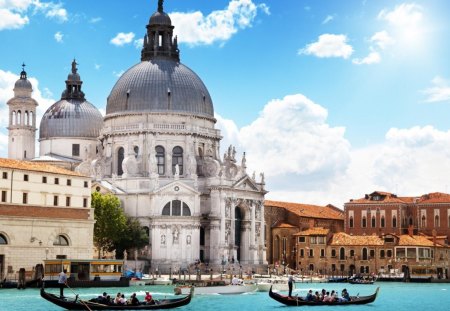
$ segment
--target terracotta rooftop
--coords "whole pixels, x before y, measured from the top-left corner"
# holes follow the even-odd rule
[[[422,195],[419,200],[418,203],[424,204],[431,203],[450,203],[450,194],[435,192],[436,193],[431,193]]]
[[[0,158],[0,168],[14,169],[39,172],[47,173],[60,174],[73,176],[88,177],[78,173],[62,168],[46,164],[33,162],[29,161],[23,161],[10,159]]]
[[[269,206],[283,208],[299,216],[304,217],[314,218],[329,219],[337,219],[342,220],[344,219],[343,212],[333,207],[329,206],[323,206],[303,204],[286,202],[275,201],[265,200],[264,206]]]
[[[315,227],[297,233],[293,235],[299,236],[303,236],[320,235],[327,235],[330,231],[329,229],[321,227]]]
[[[273,224],[273,228],[296,228],[296,227],[290,224],[282,222],[280,222],[276,223],[274,226]]]
[[[434,242],[430,241],[429,237],[418,235],[412,235],[414,236],[406,235],[400,235],[399,237],[399,241],[398,245],[401,246],[421,246],[434,247]],[[436,244],[436,246],[440,246],[442,245]]]
[[[433,193],[425,194],[419,197],[400,197],[394,194],[385,192],[376,191],[370,194],[366,194],[364,198],[356,199],[352,199],[345,204],[372,204],[395,203],[409,203],[407,204],[416,203],[420,204],[437,203],[450,203],[450,194],[443,193],[437,192]],[[377,201],[375,198],[377,195],[379,198]]]
[[[335,233],[332,238],[330,245],[335,246],[379,246],[384,244],[384,241],[379,237],[375,235],[349,235],[343,232]]]

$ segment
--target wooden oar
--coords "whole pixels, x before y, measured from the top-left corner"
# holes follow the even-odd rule
[[[85,306],[88,311],[92,311],[92,310],[84,301],[80,299],[80,302]],[[78,297],[78,296],[75,292],[67,283],[67,281],[65,284],[67,287],[68,288],[72,291],[72,293]]]

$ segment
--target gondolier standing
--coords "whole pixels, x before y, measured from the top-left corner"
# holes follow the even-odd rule
[[[292,274],[290,274],[288,278],[289,295],[289,297],[292,297],[292,293],[293,287],[294,279]]]
[[[67,274],[66,276],[67,271],[65,268],[59,275],[58,283],[60,290],[60,297],[63,298],[64,296],[64,289],[67,284]]]

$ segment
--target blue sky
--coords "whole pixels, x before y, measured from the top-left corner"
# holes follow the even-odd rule
[[[247,151],[249,171],[265,172],[269,199],[337,205],[375,190],[382,190],[405,195],[418,195],[429,192],[448,191],[447,173],[450,169],[450,135],[448,117],[450,113],[450,22],[448,18],[450,2],[443,0],[414,1],[370,0],[327,1],[323,0],[214,0],[165,0],[164,9],[170,15],[180,42],[181,60],[201,77],[211,93],[220,129],[224,137],[222,151],[231,143],[237,145],[239,152]],[[0,155],[7,155],[7,127],[6,100],[12,96],[12,87],[24,61],[35,88],[35,96],[40,104],[39,115],[60,97],[73,57],[77,59],[85,93],[89,101],[104,111],[108,94],[122,72],[140,60],[139,40],[145,33],[145,26],[157,6],[157,0],[111,1],[76,1],[54,2],[42,0],[0,0],[0,126]]]

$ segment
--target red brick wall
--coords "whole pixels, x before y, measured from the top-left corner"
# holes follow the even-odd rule
[[[0,205],[0,216],[28,217],[37,218],[46,218],[69,219],[88,220],[91,209],[78,209],[63,207],[65,208],[49,207],[34,206],[6,205]]]

